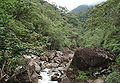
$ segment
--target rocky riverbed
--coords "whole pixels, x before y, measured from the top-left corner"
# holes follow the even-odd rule
[[[98,74],[100,74],[108,71],[108,69],[104,69],[99,72],[94,72],[94,69],[99,68],[99,67],[104,68],[108,66],[108,62],[109,63],[115,59],[114,54],[113,52],[107,49],[106,49],[99,47],[89,47],[87,48],[81,48],[74,51],[67,49],[65,51],[61,52],[62,51],[48,52],[49,51],[45,52],[47,56],[39,56],[31,54],[27,55],[23,55],[27,63],[25,66],[26,67],[19,67],[18,69],[21,71],[23,71],[14,77],[16,77],[14,81],[12,80],[12,82],[9,81],[8,83],[31,83],[29,82],[36,83],[104,83],[105,79],[103,78],[90,79],[84,80],[76,79],[79,75],[81,70],[85,71],[87,69],[88,73],[89,72],[91,71],[88,71],[89,67],[92,67],[93,69],[93,75],[95,76]]]
[[[60,82],[63,83],[61,82],[65,79],[67,79],[66,73],[67,69],[68,69],[73,57],[74,53],[73,51],[69,50],[68,50],[64,52],[58,51],[52,53],[48,52],[46,52],[46,56],[38,56],[30,54],[31,55],[24,55],[25,59],[27,60],[27,64],[29,64],[25,67],[27,67],[27,71],[29,76],[29,80],[30,80],[35,83],[56,83]]]

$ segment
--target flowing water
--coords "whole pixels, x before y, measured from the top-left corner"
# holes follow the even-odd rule
[[[58,83],[58,81],[51,81],[51,76],[54,75],[54,72],[51,71],[53,70],[45,68],[43,71],[42,70],[40,74],[42,78],[38,80],[38,83]]]

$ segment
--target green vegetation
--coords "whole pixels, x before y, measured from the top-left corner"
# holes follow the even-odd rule
[[[85,80],[89,79],[88,78],[86,75],[86,72],[85,74],[82,70],[79,74],[78,79]]]
[[[117,64],[120,66],[120,54],[119,54],[116,59]]]
[[[89,16],[85,24],[86,30],[84,37],[85,38],[84,43],[83,41],[84,46],[101,46],[105,48],[108,48],[116,52],[117,53],[119,53],[120,50],[119,46],[120,46],[119,42],[120,44],[119,35],[120,37],[119,29],[120,31],[119,18],[118,20],[120,12],[119,11],[120,6],[119,4],[119,0],[108,0],[108,1],[102,4],[97,5],[91,9],[90,15]]]
[[[42,0],[0,0],[0,45],[0,67],[2,70],[1,76],[5,73],[9,75],[12,75],[15,69],[19,66],[24,64],[26,62],[21,62],[22,57],[21,55],[25,54],[29,54],[44,55],[44,51],[47,50],[62,50],[64,46],[65,47],[75,47],[76,45],[76,41],[72,39],[70,39],[76,35],[76,28],[73,26],[74,25],[69,23],[69,18],[68,20],[69,15],[66,15],[66,9],[62,7],[57,8],[56,5],[52,5]]]
[[[106,78],[107,83],[120,83],[120,72],[115,72],[111,73],[109,76],[108,74],[107,80]]]
[[[111,49],[112,50],[118,55],[120,55],[120,31],[119,33],[120,27],[120,1],[118,0],[109,0],[101,4],[97,5],[89,10],[84,11],[75,13],[66,13],[67,11],[64,7],[59,7],[58,9],[56,5],[52,5],[45,1],[41,0],[0,0],[0,69],[2,69],[1,76],[5,73],[11,76],[15,71],[16,73],[15,69],[19,66],[25,64],[25,63],[22,56],[24,54],[29,54],[44,55],[45,50],[61,50],[65,47],[73,48],[77,47],[98,46]],[[117,64],[119,64],[120,66],[120,57],[118,56],[116,60]],[[86,78],[86,77],[83,72],[79,77],[81,78],[79,79]]]
[[[82,47],[95,46],[99,46],[110,49],[115,52],[117,57],[116,60],[117,65],[119,65],[120,63],[120,56],[119,58],[120,52],[120,41],[119,36],[120,38],[120,31],[119,33],[120,27],[119,21],[120,9],[119,11],[120,7],[120,1],[118,0],[107,0],[107,1],[101,4],[99,4],[94,7],[92,7],[88,13],[88,16],[83,26],[84,27],[83,29],[84,33],[82,34],[82,38],[80,43]],[[120,74],[118,72],[118,67],[115,68],[117,69],[114,69],[113,73],[111,73],[108,77],[108,83],[118,83],[120,80]],[[114,74],[114,71],[115,73],[116,71],[115,76],[111,74]],[[111,79],[112,78],[114,79]]]

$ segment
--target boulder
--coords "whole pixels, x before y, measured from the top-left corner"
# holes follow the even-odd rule
[[[69,54],[69,58],[70,60],[73,59],[74,54]]]
[[[59,71],[55,68],[52,68],[52,72],[57,72]]]
[[[67,56],[61,56],[61,61],[64,62],[69,62],[69,57]]]
[[[61,58],[60,57],[56,57],[52,60],[54,60],[54,62],[59,64],[61,62]]]
[[[73,59],[71,63],[71,67],[78,68],[80,70],[88,70],[90,66],[91,67],[106,67],[110,61],[114,61],[115,57],[115,55],[112,51],[105,48],[99,47],[87,47],[85,48],[81,48],[77,50],[76,51],[74,55]]]
[[[56,51],[55,56],[58,57],[63,55],[64,54],[60,51]]]
[[[16,76],[21,76],[17,79],[22,81],[20,82],[22,83],[26,83],[26,82],[30,83],[28,82],[37,83],[38,79],[38,76],[40,72],[42,64],[40,60],[41,58],[41,57],[35,56],[37,55],[30,54],[28,55],[23,55],[27,62],[26,66],[25,64],[25,69],[23,70],[26,70],[21,73],[19,73],[21,74]],[[44,61],[44,57],[42,57],[42,58]],[[46,60],[46,57],[45,58]]]
[[[26,70],[24,71],[23,71],[15,76],[16,78],[9,80],[8,83],[20,83],[18,82],[25,83],[31,83],[32,81],[29,76],[27,70]]]
[[[44,61],[48,61],[48,58],[45,56],[40,56],[40,60]]]
[[[67,76],[62,76],[62,78],[60,82],[61,83],[70,83],[70,81]]]
[[[45,66],[48,68],[57,68],[59,64],[55,63],[50,63]]]
[[[92,82],[93,83],[104,83],[104,80],[102,79],[97,79]]]
[[[31,66],[35,66],[35,70],[36,72],[40,72],[41,68],[34,60],[31,60],[29,64],[28,63],[29,68]]]
[[[32,83],[38,83],[38,74],[35,72],[34,72],[31,77]]]
[[[59,76],[58,72],[56,75],[55,73],[52,77],[51,75],[51,80],[54,81],[59,81],[59,77],[57,76]]]
[[[53,52],[54,53],[46,52],[46,56],[47,56],[49,60],[51,60],[55,57],[55,53]]]

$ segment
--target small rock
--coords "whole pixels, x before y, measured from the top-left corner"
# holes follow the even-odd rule
[[[56,53],[52,53],[48,58],[52,60],[54,58],[55,54]]]
[[[40,59],[43,61],[48,61],[48,58],[45,56],[40,56]]]
[[[56,51],[55,55],[58,57],[63,55],[64,54],[60,51]]]
[[[55,75],[51,76],[51,80],[54,81],[58,81],[59,80],[58,75],[60,74],[55,74],[57,75],[53,74]]]
[[[67,64],[67,62],[63,62],[62,64],[66,66]]]
[[[29,55],[23,55],[25,59],[31,59],[31,56]]]
[[[64,71],[60,70],[61,75],[64,75],[66,73]]]
[[[54,60],[51,60],[48,62],[53,63],[54,63]]]
[[[61,62],[61,58],[59,57],[55,57],[54,60],[54,62],[59,64]]]
[[[73,59],[74,54],[69,54],[69,58],[70,60]]]
[[[37,59],[38,57],[38,56],[31,54],[30,55],[32,59]]]
[[[102,79],[97,79],[92,82],[93,83],[104,83],[104,80]]]
[[[47,63],[47,68],[57,68],[59,64],[55,63],[49,63],[48,65]]]
[[[59,71],[55,68],[52,68],[52,72],[57,72]]]
[[[54,75],[59,76],[59,73],[55,73]]]
[[[42,81],[42,76],[40,75],[38,75],[38,79],[41,79]]]
[[[64,67],[65,69],[65,65],[63,64],[61,64],[60,67]]]
[[[50,61],[51,60],[54,58],[55,54],[55,53],[46,52],[46,55]]]

